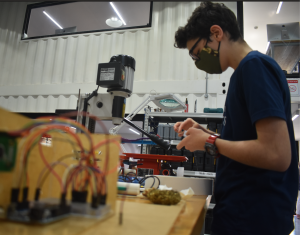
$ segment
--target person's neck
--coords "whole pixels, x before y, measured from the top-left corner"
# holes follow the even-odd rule
[[[246,42],[240,43],[242,42],[231,42],[229,46],[230,47],[227,47],[228,54],[227,52],[228,58],[228,66],[233,68],[235,71],[236,69],[244,57],[246,57],[248,53],[252,51],[252,50]]]

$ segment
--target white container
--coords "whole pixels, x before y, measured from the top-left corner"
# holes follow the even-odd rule
[[[183,177],[184,175],[184,167],[178,167],[177,170],[177,177]]]

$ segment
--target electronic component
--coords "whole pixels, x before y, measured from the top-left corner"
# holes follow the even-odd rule
[[[108,88],[107,92],[115,91],[117,90],[126,92],[130,94],[132,93],[135,67],[135,59],[127,55],[117,55],[111,57],[109,63],[104,63],[98,64],[98,69],[97,80],[96,84],[101,87]]]
[[[133,89],[133,85],[135,66],[135,59],[127,55],[116,55],[111,57],[110,62],[98,64],[98,69],[96,83],[98,88],[89,95],[83,95],[79,97],[78,108],[79,111],[87,112],[102,119],[111,119],[114,125],[120,125],[125,115],[126,98],[130,97]],[[89,123],[94,121],[89,119],[89,117],[85,117],[81,112],[78,112],[77,121],[88,128],[93,134],[95,125]],[[98,94],[98,91],[99,86],[107,89],[107,94]]]
[[[182,163],[180,162],[171,162],[171,168],[173,169],[177,169],[178,167],[182,167]]]
[[[150,150],[150,154],[158,154],[158,147],[156,146],[152,146]]]
[[[87,197],[88,191],[80,191],[72,190],[72,203],[75,202],[82,203],[86,203],[87,199]]]
[[[125,69],[124,65],[119,62],[116,62],[112,63],[106,63],[98,64],[98,69],[97,80],[96,84],[104,88],[109,88],[113,89],[116,88],[121,88],[124,86],[125,80]]]
[[[169,135],[169,139],[172,140],[176,140],[176,134],[177,134],[174,129],[173,126],[174,125],[170,125]]]
[[[145,177],[147,175],[153,175],[153,169],[139,168],[137,170],[137,176],[141,177]]]
[[[196,171],[204,171],[204,162],[205,152],[203,151],[196,151],[195,150],[194,155],[193,170]]]
[[[164,133],[164,125],[163,124],[159,124],[157,130],[157,135],[160,135],[158,136],[163,137]]]
[[[218,125],[214,122],[209,122],[207,128],[207,129],[212,131],[215,132],[216,132],[217,126]]]
[[[28,208],[19,208],[19,203],[13,203],[9,206],[7,214],[7,218],[10,220],[29,223],[30,222],[34,222],[43,224],[53,222],[62,219],[66,217],[70,214],[71,210],[70,205],[64,204],[66,205],[60,203],[59,199],[55,198],[47,198],[40,201],[36,201],[30,202]]]
[[[161,138],[168,140],[170,139],[170,132],[171,126],[168,124],[167,123],[164,127],[163,137]]]
[[[180,148],[180,150],[173,148],[172,149],[172,155],[177,156],[182,156],[182,151]]]
[[[193,170],[193,154],[194,156],[193,152],[189,152],[191,151],[185,149],[184,151],[183,149],[183,155],[188,158],[188,161],[187,162],[183,162],[182,165],[183,166],[185,170]]]
[[[119,157],[120,138],[116,136],[102,135],[93,135],[83,126],[73,120],[66,117],[41,117],[36,120],[24,118],[19,115],[0,109],[0,118],[6,117],[7,121],[4,126],[0,121],[0,129],[6,132],[0,134],[1,155],[0,160],[1,169],[0,174],[1,195],[0,199],[1,211],[1,216],[9,220],[25,223],[37,223],[44,224],[59,220],[71,215],[73,210],[76,215],[100,217],[110,213],[115,204],[116,198],[116,183],[114,187],[112,182],[116,182],[115,174],[106,174],[106,172],[113,172],[117,169]],[[51,146],[45,146],[42,141],[44,136],[51,138]],[[72,203],[65,199],[70,186],[72,189]],[[76,135],[70,127],[80,130],[82,134]],[[93,195],[92,203],[87,202],[87,195]],[[54,195],[60,196],[60,198],[46,198]],[[17,161],[20,166],[14,167]],[[54,177],[49,179],[47,175],[51,175]],[[17,147],[17,140],[21,143]],[[74,112],[69,114],[74,117]],[[53,179],[59,183],[53,183]],[[42,191],[44,184],[46,189]],[[96,159],[95,153],[99,154]],[[8,170],[12,172],[2,172]],[[16,155],[17,150],[20,154]]]
[[[207,172],[215,172],[215,166],[214,164],[215,158],[212,156],[207,152],[205,154],[205,158],[204,171]]]
[[[119,194],[132,195],[136,196],[136,195],[140,194],[140,184],[136,183],[117,182],[118,195]]]
[[[93,218],[102,219],[106,217],[111,212],[111,208],[110,205],[100,205],[96,208],[91,207],[91,205],[87,203],[72,203],[71,206],[71,214],[77,216],[81,216]]]
[[[4,133],[0,133],[0,171],[11,171],[14,167],[16,158],[17,148],[17,143],[14,137],[11,137]]]
[[[72,215],[90,217],[99,219],[103,219],[104,218],[110,213],[111,209],[110,205],[106,205],[106,195],[103,195],[99,194],[96,196],[92,195],[92,200],[91,204],[86,202],[88,192],[86,191],[79,191],[73,190],[72,192],[72,196],[71,211]]]
[[[125,122],[134,128],[148,137],[155,143],[161,147],[162,148],[166,150],[168,150],[171,146],[168,142],[161,138],[155,135],[151,134],[150,134],[146,132],[142,129],[134,124],[130,121],[126,119],[124,119],[124,123]]]

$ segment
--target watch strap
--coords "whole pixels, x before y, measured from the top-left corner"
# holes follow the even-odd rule
[[[213,135],[209,136],[209,138],[205,141],[208,143],[215,145],[215,141],[217,141],[215,140],[221,136],[218,135]],[[221,156],[217,149],[217,147],[215,146],[217,155],[216,154],[215,158],[219,158]]]

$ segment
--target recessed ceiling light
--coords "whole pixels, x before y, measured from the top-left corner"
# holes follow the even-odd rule
[[[111,18],[106,20],[106,24],[111,27],[118,27],[122,26],[122,21],[115,17],[113,17]]]

